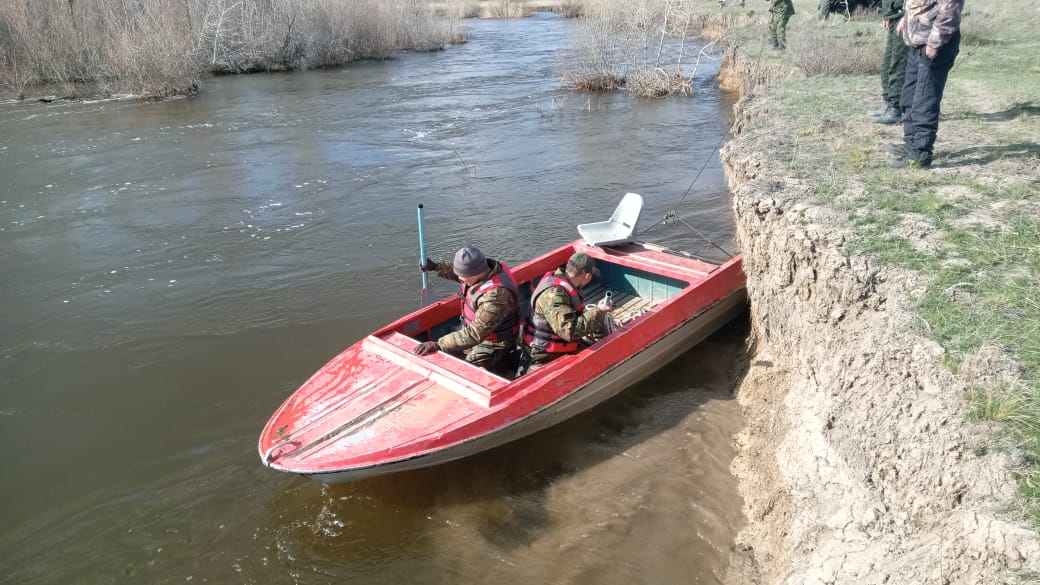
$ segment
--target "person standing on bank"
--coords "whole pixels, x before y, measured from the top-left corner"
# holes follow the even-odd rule
[[[786,47],[786,27],[789,20],[795,12],[792,0],[767,0],[770,4],[769,12],[771,13],[770,26],[770,38],[771,48],[775,50],[784,50]]]
[[[599,273],[593,258],[583,253],[576,253],[571,256],[566,265],[544,275],[532,293],[528,315],[524,325],[522,349],[522,362],[531,372],[565,355],[576,353],[581,349],[580,338],[603,331],[606,316],[614,307],[601,301],[598,305],[586,306],[581,290]]]
[[[902,118],[902,112],[900,108],[900,98],[905,78],[907,47],[897,30],[899,21],[903,18],[903,0],[882,0],[881,7],[882,24],[887,33],[881,72],[882,97],[885,105],[880,111],[872,113],[869,117],[872,122],[889,125],[899,123]]]
[[[905,79],[900,99],[900,106],[903,113],[904,145],[894,147],[896,158],[893,165],[899,167],[929,168],[932,163],[934,143],[937,135],[941,102],[948,75],[959,51],[961,15],[965,0],[905,0],[904,15],[897,27],[897,32],[901,33],[908,49]]]
[[[487,259],[477,247],[469,245],[458,250],[452,263],[438,262],[428,259],[426,264],[420,267],[424,271],[434,271],[442,278],[461,282],[462,312],[462,328],[433,341],[422,342],[413,350],[416,355],[425,355],[439,350],[460,357],[465,357],[466,361],[508,379],[513,379],[517,368],[516,345],[520,322],[519,305],[520,295],[511,271],[506,264],[492,259]]]

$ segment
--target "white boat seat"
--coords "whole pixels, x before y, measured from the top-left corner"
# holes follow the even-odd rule
[[[582,224],[577,226],[578,232],[587,244],[594,246],[604,246],[625,243],[632,241],[636,225],[640,215],[643,204],[643,198],[637,193],[627,193],[616,208],[608,221]]]

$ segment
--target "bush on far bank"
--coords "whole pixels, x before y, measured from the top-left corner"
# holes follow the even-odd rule
[[[239,73],[334,66],[357,60],[390,58],[403,50],[437,50],[458,36],[447,23],[434,17],[424,0],[182,0],[178,2],[124,2],[120,0],[94,0],[88,3],[71,0],[0,0],[0,83],[23,99],[29,91],[53,91],[72,98],[85,88],[92,93],[130,93],[154,97],[194,92],[206,73]]]
[[[566,86],[578,91],[609,91],[623,89],[641,97],[664,97],[670,95],[691,95],[693,90],[691,71],[695,72],[703,55],[697,52],[691,38],[702,29],[692,0],[585,0],[580,11],[584,18],[558,65]]]

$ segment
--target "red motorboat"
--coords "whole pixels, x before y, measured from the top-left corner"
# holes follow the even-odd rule
[[[613,291],[614,319],[623,326],[573,355],[568,355],[514,380],[504,379],[440,351],[420,357],[411,352],[419,342],[435,339],[460,326],[460,300],[455,296],[440,300],[392,323],[352,345],[319,370],[277,409],[260,436],[259,453],[264,465],[326,483],[339,483],[387,473],[431,466],[477,453],[547,428],[606,400],[692,347],[746,307],[745,280],[739,256],[719,265],[653,244],[629,240],[589,243],[587,236],[512,269],[524,297],[530,296],[530,283],[563,264],[576,251],[594,257],[601,274],[583,291],[587,299],[597,299],[606,290]]]

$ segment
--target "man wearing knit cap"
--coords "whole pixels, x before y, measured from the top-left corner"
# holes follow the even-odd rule
[[[581,289],[590,283],[594,276],[599,276],[594,259],[583,253],[575,253],[569,259],[566,265],[544,275],[532,294],[529,314],[525,322],[522,348],[524,365],[530,364],[527,371],[533,371],[563,356],[580,351],[582,337],[602,332],[606,316],[613,308],[610,304],[585,305]]]
[[[503,263],[486,257],[476,246],[468,245],[457,251],[452,263],[429,261],[420,268],[424,271],[434,271],[442,278],[461,282],[462,312],[462,328],[433,341],[420,343],[413,352],[418,355],[425,355],[439,350],[454,355],[507,379],[512,379],[516,372],[516,340],[519,329],[519,293],[510,269]]]

